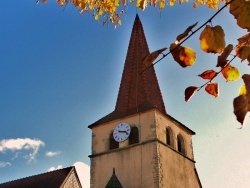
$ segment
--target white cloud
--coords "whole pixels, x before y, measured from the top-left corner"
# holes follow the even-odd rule
[[[38,152],[39,148],[45,145],[42,141],[38,139],[22,138],[18,138],[14,139],[6,139],[0,140],[0,153],[4,153],[7,151],[12,151],[14,152],[22,150],[31,150],[31,154],[30,152],[27,157],[29,162],[35,160],[36,155]]]
[[[47,151],[45,155],[49,157],[53,157],[60,154],[62,152],[58,151],[54,151],[56,152],[51,151]]]
[[[51,167],[47,170],[48,172],[60,169],[64,168],[63,167],[62,165],[58,165],[57,167]]]
[[[82,186],[84,188],[89,188],[90,186],[90,166],[82,162],[77,162],[72,166],[75,166],[76,170]]]
[[[0,160],[0,168],[3,168],[7,166],[11,166],[11,163],[9,162],[1,162]]]

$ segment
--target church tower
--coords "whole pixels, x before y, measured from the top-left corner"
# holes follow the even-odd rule
[[[146,68],[142,63],[145,57],[150,53],[148,47],[141,21],[137,15],[134,22],[126,58],[121,82],[116,104],[114,111],[89,126],[92,131],[92,154],[89,156],[91,160],[91,188],[101,188],[108,187],[107,184],[111,178],[112,169],[115,169],[115,176],[123,188],[202,188],[195,166],[195,163],[193,154],[192,137],[195,133],[177,120],[167,114],[154,68],[150,68],[142,74],[140,73]]]

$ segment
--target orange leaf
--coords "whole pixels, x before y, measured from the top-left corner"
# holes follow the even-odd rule
[[[188,47],[183,47],[178,45],[174,43],[173,42],[170,46],[170,51],[175,61],[179,63],[182,67],[192,66],[195,63],[196,59],[196,52],[192,49]]]
[[[160,54],[168,48],[163,48],[161,49],[160,49],[151,53],[148,55],[146,57],[143,62],[144,65],[148,67],[152,65],[152,63],[156,60],[159,55]]]
[[[213,70],[208,70],[199,75],[197,75],[201,77],[201,78],[210,80],[214,78],[218,73]]]
[[[213,83],[206,85],[205,89],[207,93],[210,93],[208,94],[215,96],[213,97],[218,97],[219,95],[219,90],[218,83]]]
[[[188,102],[193,95],[197,92],[198,88],[199,87],[193,86],[191,86],[185,89],[185,101]]]
[[[240,73],[238,69],[237,68],[230,65],[225,66],[222,70],[222,74],[226,80],[227,81],[235,81],[239,79],[240,77]]]
[[[219,67],[223,68],[227,63],[228,61],[227,59],[233,49],[233,45],[231,44],[229,44],[224,50],[222,54],[219,56],[218,55],[217,64],[216,66]]]

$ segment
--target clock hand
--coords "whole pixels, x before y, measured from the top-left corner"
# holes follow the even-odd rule
[[[117,131],[121,133],[126,133],[127,136],[128,134],[128,132],[126,131],[119,131],[121,130]]]

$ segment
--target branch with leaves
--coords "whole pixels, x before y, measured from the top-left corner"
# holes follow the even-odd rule
[[[163,53],[167,48],[165,47],[153,52],[145,58],[144,63],[147,67],[145,71],[159,62],[171,53],[174,60],[182,67],[186,67],[194,65],[196,60],[196,53],[192,48],[182,46],[183,43],[191,37],[195,33],[201,29],[204,28],[199,38],[200,42],[200,48],[206,53],[222,54],[218,56],[217,66],[221,71],[216,71],[212,69],[205,71],[198,76],[208,81],[200,87],[194,86],[188,87],[185,91],[185,100],[187,101],[198,91],[205,87],[205,91],[214,96],[219,97],[219,87],[218,83],[214,82],[214,78],[221,74],[224,76],[227,81],[236,81],[240,76],[239,70],[235,67],[229,64],[237,57],[243,61],[247,60],[250,66],[250,33],[248,33],[238,39],[238,44],[234,45],[230,44],[226,46],[224,30],[220,25],[212,26],[212,21],[221,11],[227,7],[229,7],[229,11],[237,21],[237,24],[240,28],[245,29],[250,32],[250,0],[193,0],[193,7],[196,8],[200,5],[205,5],[210,8],[217,9],[217,12],[195,31],[191,31],[196,27],[197,23],[190,26],[181,34],[177,37],[175,42],[170,45],[169,52],[165,54]],[[60,6],[64,6],[69,3],[74,5],[78,10],[81,15],[83,15],[87,12],[92,12],[93,18],[96,20],[102,20],[103,26],[109,22],[113,24],[116,27],[121,25],[122,16],[126,11],[127,6],[134,5],[139,9],[144,10],[149,6],[153,6],[161,10],[168,6],[172,6],[177,3],[181,4],[190,1],[188,0],[135,0],[104,0],[100,1],[94,0],[55,0]],[[248,111],[250,111],[250,75],[243,75],[243,79],[246,84],[240,90],[240,96],[234,99],[234,112],[238,120],[242,125]],[[48,0],[36,0],[37,4],[41,1],[46,4]],[[228,59],[229,55],[233,55],[233,58],[229,61]],[[226,3],[223,7],[219,8],[222,3]],[[162,54],[162,57],[158,59],[159,54]],[[235,54],[231,54],[234,50]]]
[[[215,97],[219,97],[219,84],[212,81],[221,73],[226,80],[227,81],[237,81],[240,77],[240,72],[238,68],[229,64],[237,57],[242,61],[247,60],[250,66],[250,32],[238,39],[238,43],[235,47],[231,44],[226,46],[224,29],[220,26],[212,26],[212,21],[220,11],[229,6],[230,6],[229,12],[237,19],[238,25],[244,29],[250,30],[249,23],[250,25],[250,1],[240,0],[232,0],[227,3],[202,25],[194,31],[191,30],[198,24],[196,23],[188,27],[184,32],[177,36],[176,41],[170,45],[169,52],[165,54],[162,53],[168,48],[163,48],[150,54],[145,58],[143,63],[148,67],[140,74],[142,74],[150,68],[162,60],[170,54],[171,54],[174,60],[183,68],[194,65],[196,60],[196,52],[192,48],[183,46],[181,45],[195,33],[204,27],[205,27],[201,33],[199,38],[200,42],[200,48],[206,53],[210,53],[219,54],[216,67],[220,67],[220,71],[216,71],[212,69],[207,70],[197,76],[208,81],[201,86],[189,86],[185,91],[185,101],[189,101],[195,93],[205,87],[205,91],[209,94]],[[244,75],[243,80],[248,87],[242,86],[240,90],[240,96],[234,99],[234,112],[238,121],[243,125],[245,117],[248,111],[250,111],[250,75]],[[230,55],[234,56],[229,61],[228,58]],[[232,51],[236,51],[234,55],[231,55]],[[156,60],[161,53],[162,57]],[[249,79],[245,79],[249,77]]]

